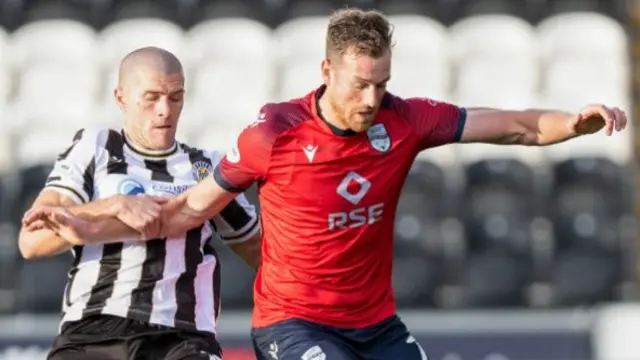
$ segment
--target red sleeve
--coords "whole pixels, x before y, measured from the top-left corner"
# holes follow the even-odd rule
[[[462,135],[466,118],[466,109],[444,102],[439,102],[425,98],[409,98],[411,99],[401,100],[404,115],[411,125],[419,138],[421,150],[451,143],[458,142]]]
[[[267,105],[261,109],[258,119],[253,123],[244,129],[237,138],[236,147],[232,148],[223,158],[214,170],[214,179],[224,189],[231,192],[242,192],[251,186],[254,182],[264,180],[268,171],[272,147],[277,135],[274,125],[274,121],[269,115]]]

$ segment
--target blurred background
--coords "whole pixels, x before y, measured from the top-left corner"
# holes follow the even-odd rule
[[[547,148],[500,147],[485,145],[446,146],[424,152],[416,162],[405,187],[397,218],[394,285],[401,314],[433,360],[640,360],[640,312],[637,287],[634,142],[638,47],[640,8],[636,2],[615,0],[115,0],[0,0],[0,309],[0,360],[43,360],[58,326],[61,298],[72,255],[25,263],[19,255],[16,242],[19,219],[41,188],[56,156],[67,147],[76,129],[87,126],[121,126],[112,96],[118,62],[128,51],[153,44],[175,52],[187,67],[187,100],[179,131],[182,142],[225,151],[243,126],[253,121],[261,104],[301,96],[320,84],[319,65],[323,55],[327,13],[346,5],[377,8],[388,14],[396,29],[391,91],[402,96],[424,96],[468,106],[492,106],[519,109],[535,107],[574,110],[594,101],[625,108],[632,122],[630,130],[611,138],[598,135]],[[225,248],[218,246],[223,268],[223,308],[219,329],[227,360],[253,359],[248,336],[253,276],[250,270]]]

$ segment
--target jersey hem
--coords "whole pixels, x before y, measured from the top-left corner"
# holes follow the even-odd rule
[[[373,326],[390,318],[397,315],[395,308],[393,311],[381,312],[382,316],[377,316],[366,320],[356,321],[335,321],[320,319],[316,317],[300,315],[286,315],[277,317],[267,320],[256,319],[255,316],[252,320],[252,328],[256,329],[269,327],[281,322],[295,319],[309,322],[320,325],[348,329],[360,329]]]
[[[69,198],[77,204],[83,204],[87,202],[88,195],[83,192],[85,191],[79,191],[70,187],[62,185],[54,184],[47,184],[44,188],[44,190],[52,190],[57,192],[62,195],[63,195]]]

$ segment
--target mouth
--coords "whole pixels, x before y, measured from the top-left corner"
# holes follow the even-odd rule
[[[165,130],[171,129],[173,127],[170,125],[160,125],[158,126],[154,126],[154,129]]]

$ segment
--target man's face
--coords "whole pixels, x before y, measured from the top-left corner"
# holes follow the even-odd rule
[[[365,55],[357,55],[353,52],[348,52],[336,62],[325,61],[325,78],[330,94],[332,106],[337,114],[349,129],[358,132],[366,131],[372,125],[380,106],[381,101],[386,91],[387,82],[390,78],[391,64],[391,51],[385,51],[381,56],[376,58]]]
[[[166,74],[140,67],[122,87],[116,90],[116,98],[120,107],[124,114],[127,130],[136,134],[129,134],[143,141],[145,146],[152,150],[168,149],[174,142],[179,118],[183,107],[184,83],[184,77],[182,73]]]

